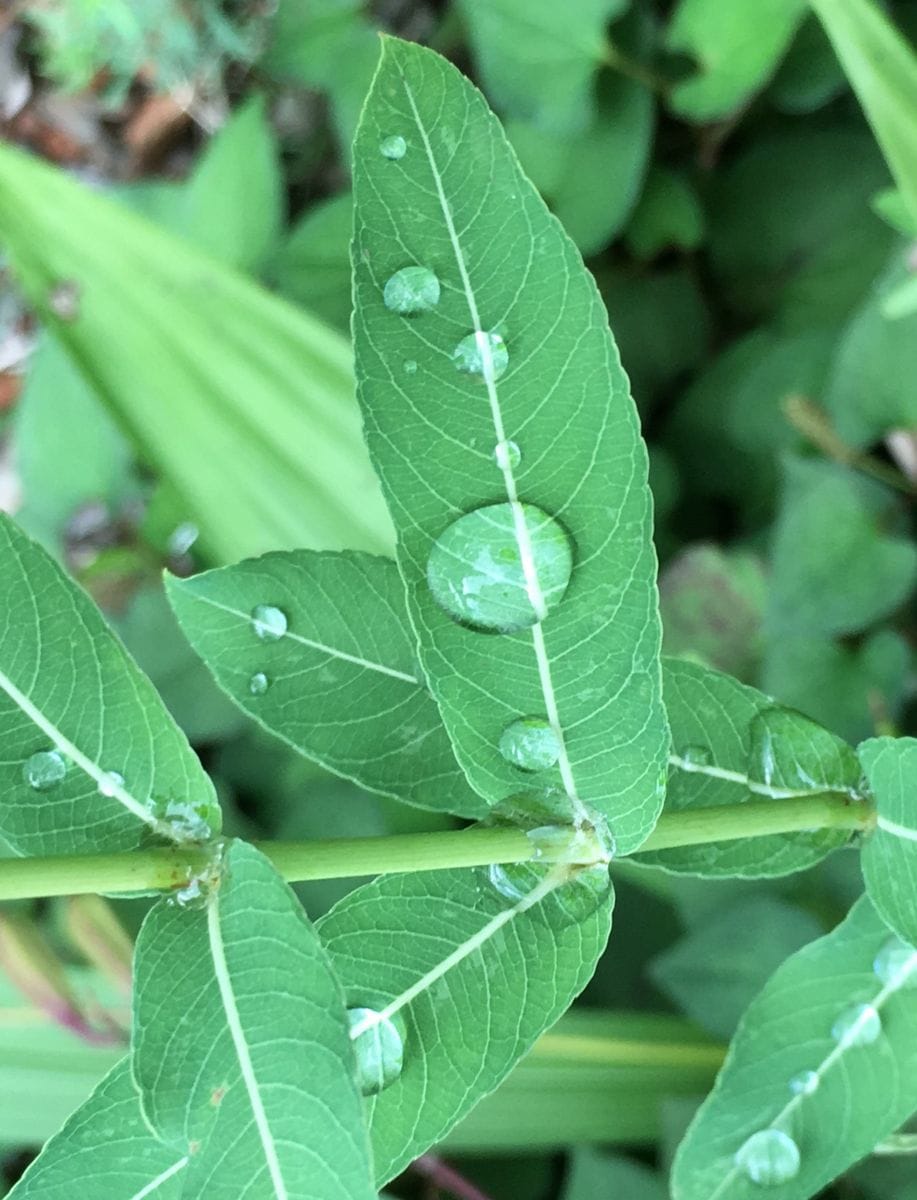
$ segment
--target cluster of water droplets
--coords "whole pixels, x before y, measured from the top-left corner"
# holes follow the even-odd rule
[[[751,1135],[740,1147],[734,1157],[734,1166],[753,1183],[764,1186],[777,1186],[793,1180],[801,1170],[802,1156],[798,1143],[786,1129],[779,1128],[778,1124],[789,1124],[794,1105],[818,1091],[822,1082],[819,1070],[804,1069],[789,1080],[790,1102],[778,1122]],[[859,1002],[844,1007],[832,1022],[830,1035],[839,1050],[854,1051],[877,1044],[883,1033],[882,1019],[877,1003]],[[893,934],[882,944],[873,961],[873,974],[881,987],[896,990],[917,988],[917,950]]]
[[[286,612],[276,605],[264,603],[256,605],[251,611],[250,616],[252,630],[260,642],[271,643],[281,640],[287,633],[289,624]],[[251,697],[260,698],[267,694],[271,686],[271,677],[263,670],[257,670],[249,677],[247,690]]]

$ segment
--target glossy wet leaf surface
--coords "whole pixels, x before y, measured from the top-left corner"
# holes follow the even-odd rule
[[[917,767],[917,740],[910,738],[874,738],[861,744],[857,752],[876,806],[877,828],[869,834],[863,845],[862,865],[868,893],[874,906],[891,928],[909,943],[917,944],[917,790],[915,786]]]

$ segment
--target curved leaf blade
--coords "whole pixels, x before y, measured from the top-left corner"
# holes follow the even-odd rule
[[[868,740],[860,745],[857,752],[875,801],[877,813],[877,826],[864,843],[862,854],[862,867],[868,895],[885,922],[908,943],[917,944],[917,804],[914,792],[914,781],[917,776],[917,739],[882,737]]]
[[[4,751],[0,766],[0,834],[20,854],[71,854],[134,849],[153,835],[175,841],[208,836],[220,829],[220,814],[212,784],[151,684],[136,667],[95,606],[44,550],[27,538],[12,521],[0,514],[0,733]],[[44,755],[45,778],[37,788],[26,779],[35,755]]]
[[[890,933],[867,900],[863,898],[836,930],[800,951],[780,967],[744,1015],[717,1084],[695,1118],[676,1157],[673,1175],[673,1200],[754,1200],[762,1194],[761,1186],[747,1179],[733,1158],[746,1139],[762,1129],[776,1129],[793,1138],[800,1151],[799,1171],[793,1178],[765,1190],[776,1200],[807,1200],[904,1122],[917,1106],[917,950],[902,958],[886,983],[878,978],[872,966]],[[867,1044],[857,1044],[855,1032],[839,1040],[832,1036],[832,1027],[847,1005],[870,1005],[881,1021],[881,1033]],[[809,1070],[816,1076],[807,1089],[791,1090],[791,1081]]]
[[[497,748],[502,729],[520,716],[539,715],[549,720],[560,748],[557,767],[539,773],[538,785],[563,787],[575,812],[594,807],[609,819],[621,852],[639,846],[659,814],[667,739],[658,666],[659,629],[645,449],[598,293],[575,250],[524,175],[481,95],[446,61],[418,46],[387,39],[355,143],[355,341],[359,387],[369,445],[399,536],[399,559],[424,668],[462,766],[476,791],[493,803],[531,785],[531,777],[502,757]],[[483,634],[458,624],[435,602],[427,583],[427,562],[436,541],[459,516],[487,504],[504,503],[512,513],[515,552],[540,616],[545,586],[522,514],[524,501],[561,523],[576,549],[570,587],[545,619],[515,633]],[[393,273],[413,263],[435,272],[442,284],[439,304],[411,320],[384,304],[383,288]],[[480,359],[479,379],[458,370],[452,356],[459,342],[469,337]],[[498,327],[504,334],[510,365],[498,380],[486,335]],[[393,161],[379,148],[392,135],[405,139],[405,153]],[[495,447],[506,439],[517,444],[522,458],[494,460]]]
[[[301,551],[273,554],[185,579],[167,578],[167,592],[185,634],[232,699],[263,726],[312,759],[368,789],[427,808],[472,817],[484,816],[488,805],[470,789],[459,768],[435,704],[421,678],[404,605],[403,586],[393,561],[366,555]],[[262,602],[278,606],[287,616],[287,630],[276,641],[264,642],[253,633],[251,613]]]
[[[293,894],[258,850],[234,841],[225,852],[221,876],[202,907],[184,909],[164,899],[147,915],[137,941],[134,1036],[131,1063],[146,1117],[163,1140],[190,1154],[186,1194],[229,1200],[247,1192],[277,1200],[370,1200],[376,1195],[370,1183],[369,1152],[340,987],[318,940]]]
[[[142,1118],[138,1097],[131,1078],[129,1059],[124,1059],[103,1079],[91,1096],[49,1141],[9,1195],[9,1200],[71,1200],[75,1194],[91,1195],[96,1200],[180,1200],[188,1159],[156,1139]]]
[[[510,903],[487,882],[486,872],[446,871],[385,876],[354,891],[317,924],[349,1004],[399,1012],[406,1025],[404,1068],[397,1080],[367,1103],[378,1187],[397,1174],[405,1165],[439,1139],[486,1094],[493,1090],[545,1029],[558,1019],[590,979],[610,932],[612,895],[584,920],[571,922],[549,877],[516,903]]]

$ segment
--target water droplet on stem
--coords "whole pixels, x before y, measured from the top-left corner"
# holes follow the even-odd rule
[[[495,462],[500,470],[511,470],[520,465],[522,457],[521,450],[516,442],[508,439],[497,443],[494,452]]]

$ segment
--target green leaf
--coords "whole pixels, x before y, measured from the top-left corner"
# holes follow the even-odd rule
[[[688,662],[666,659],[664,666],[665,697],[674,750],[666,800],[666,812],[713,807],[757,800],[791,798],[832,791],[856,797],[860,776],[859,763],[850,747],[800,714],[774,705],[773,699],[729,677]],[[820,829],[643,853],[639,859],[673,871],[712,877],[771,877],[804,869],[818,861],[850,837],[844,830]]]
[[[554,1023],[589,980],[609,934],[611,911],[611,893],[590,916],[574,921],[567,909],[566,887],[546,876],[519,900],[510,901],[490,883],[487,872],[441,871],[382,877],[352,893],[319,922],[320,935],[351,1005],[365,1006],[404,1020],[404,1067],[396,1080],[367,1102],[378,1186],[384,1183],[447,1132],[481,1098],[494,1089],[544,1029]]]
[[[362,448],[358,412],[350,401],[352,382],[349,346],[337,334],[206,255],[63,175],[5,145],[0,148],[0,234],[25,292],[77,362],[89,383],[185,501],[188,518],[200,528],[202,550],[217,561],[306,544],[322,548],[389,549],[390,525]]]
[[[302,305],[330,324],[349,334],[351,313],[350,246],[353,223],[353,202],[349,190],[309,207],[279,248],[268,271],[269,278],[283,296]]]
[[[370,1181],[369,1154],[341,991],[324,951],[296,899],[264,857],[251,846],[233,841],[225,851],[220,878],[211,882],[202,902],[185,908],[163,899],[147,914],[136,945],[132,1067],[146,1117],[162,1140],[190,1154],[185,1194],[230,1199],[246,1193],[286,1200],[368,1200],[376,1195]]]
[[[151,834],[177,841],[207,837],[219,830],[220,814],[212,785],[180,730],[169,717],[150,682],[140,673],[87,596],[65,576],[59,565],[0,514],[0,611],[3,615],[0,658],[0,735],[2,739],[0,833],[20,854],[71,854],[133,849],[147,842]]]
[[[884,737],[869,740],[860,745],[857,751],[876,805],[878,825],[865,842],[862,854],[862,866],[868,895],[883,920],[908,943],[917,944],[917,802],[914,789],[915,769],[917,765],[917,739]]]
[[[770,100],[783,112],[793,114],[808,114],[824,106],[845,89],[846,81],[833,49],[819,22],[813,15],[809,15],[803,22],[787,54],[776,72],[769,93]]]
[[[774,534],[766,626],[770,638],[788,634],[828,635],[858,632],[893,611],[909,597],[917,577],[917,550],[910,541],[885,534],[890,498],[888,490],[842,467],[822,460],[788,457],[785,464],[786,480],[783,503]]]
[[[605,26],[626,8],[628,0],[580,0],[572,10],[558,5],[532,5],[523,0],[461,0],[460,7],[466,23],[474,55],[486,91],[496,108],[556,132],[569,132],[586,127],[593,112],[593,79],[605,55]]]
[[[791,1178],[766,1190],[780,1200],[807,1200],[854,1162],[872,1152],[877,1143],[909,1117],[917,1105],[917,950],[889,956],[889,931],[864,898],[835,931],[797,953],[776,972],[744,1016],[714,1090],[697,1115],[675,1160],[672,1189],[674,1200],[754,1200],[764,1191],[739,1168],[734,1158],[748,1138],[767,1130],[775,1155],[752,1155],[763,1166],[776,1160],[791,1168],[794,1158],[784,1139],[792,1139],[799,1152],[798,1166]]]
[[[574,1151],[572,1166],[565,1182],[561,1200],[594,1200],[600,1196],[619,1196],[628,1200],[667,1200],[667,1190],[663,1181],[647,1167],[625,1158],[607,1155],[586,1147],[579,1147]]]
[[[645,451],[597,293],[574,250],[525,178],[481,95],[446,62],[418,46],[387,40],[356,141],[355,334],[360,392],[370,448],[399,532],[399,560],[425,669],[459,758],[475,790],[493,802],[518,792],[532,777],[503,757],[497,746],[505,728],[522,716],[548,720],[558,745],[558,767],[540,771],[538,785],[561,785],[577,811],[591,804],[609,818],[621,852],[643,841],[658,814],[667,735],[659,693],[657,618]],[[394,274],[406,267],[420,272],[425,310],[410,318],[395,310],[408,290]],[[393,136],[404,139],[403,156],[387,158],[379,146]]]
[[[653,165],[625,235],[628,247],[636,257],[650,259],[670,248],[675,248],[690,251],[698,248],[703,241],[705,218],[698,195],[685,175],[661,166]]]
[[[91,1195],[94,1200],[140,1200],[151,1195],[156,1200],[179,1200],[183,1190],[188,1159],[156,1139],[143,1119],[131,1077],[129,1061],[125,1058],[105,1077],[88,1099],[50,1140],[10,1194],[10,1200],[71,1200],[74,1195]]]
[[[363,787],[428,808],[473,817],[485,815],[488,805],[470,790],[458,767],[435,704],[420,676],[404,603],[403,587],[393,562],[367,555],[302,552],[270,555],[187,579],[167,578],[168,594],[186,636],[233,700],[262,725],[326,768],[359,782]],[[262,604],[276,605],[287,617],[286,630],[274,640],[263,640],[254,633],[252,614]]]
[[[681,0],[674,14],[667,36],[668,49],[694,54],[700,65],[700,73],[675,86],[669,103],[675,112],[699,123],[730,114],[767,82],[787,48],[805,12],[805,0],[733,0],[725,11],[719,0]]]
[[[914,220],[917,220],[917,55],[876,4],[868,0],[812,0],[812,6],[824,25],[847,76],[861,103]]]
[[[650,963],[649,973],[656,985],[702,1028],[717,1037],[730,1038],[741,1015],[760,988],[788,956],[819,936],[823,928],[811,914],[774,897],[760,895],[748,898],[715,913]]]

